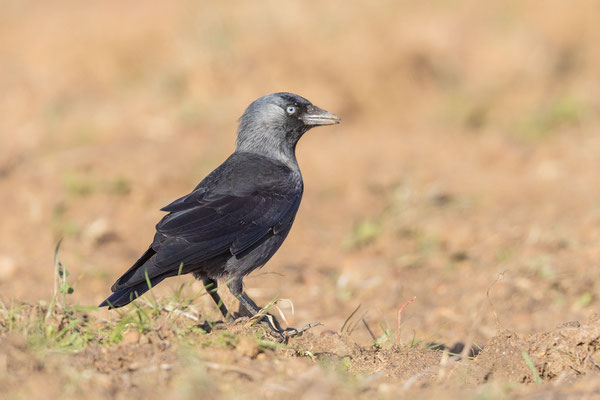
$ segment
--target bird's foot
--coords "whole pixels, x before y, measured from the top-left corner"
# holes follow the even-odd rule
[[[285,334],[285,330],[283,330],[277,320],[271,314],[267,313],[263,313],[259,312],[252,317],[247,320],[247,327],[257,323],[265,324],[269,331],[269,334],[275,338],[278,342],[283,343],[287,343],[288,338]]]
[[[228,318],[227,322],[230,324],[239,325],[245,324],[249,321],[249,317],[245,316],[238,316],[237,314],[233,316]]]
[[[319,321],[317,321],[307,324],[302,327],[297,329],[295,328],[288,328],[284,330],[283,335],[287,337],[288,338],[302,335],[302,333],[312,328],[317,326],[322,325]]]
[[[240,325],[244,324],[250,326],[257,322],[266,325],[269,329],[269,334],[273,337],[280,343],[287,343],[290,338],[300,336],[306,331],[322,324],[318,321],[307,324],[300,328],[290,328],[282,329],[276,319],[271,314],[265,314],[261,315],[256,315],[251,318],[235,315],[233,316],[229,315],[226,321],[209,321],[207,320],[197,326],[206,332],[209,333],[216,330],[223,330],[227,329],[227,324],[233,324]]]
[[[276,328],[268,318],[264,318],[262,323],[266,322],[270,330],[271,335],[275,337],[278,342],[285,344],[287,344],[290,338],[300,336],[306,331],[322,324],[318,321],[307,324],[302,327],[297,329],[288,327],[284,330]]]
[[[226,326],[224,321],[210,321],[206,320],[202,323],[196,326],[202,329],[207,333],[209,333],[215,330],[222,330],[226,329]]]

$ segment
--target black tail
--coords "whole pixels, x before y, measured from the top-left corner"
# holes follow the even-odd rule
[[[127,284],[127,281],[136,273],[138,269],[148,261],[156,253],[151,246],[122,276],[114,283],[111,289],[114,292],[118,292],[124,289]]]
[[[134,286],[116,291],[99,305],[99,307],[109,306],[109,309],[118,308],[126,305],[142,295],[168,276],[164,275],[150,279],[150,285],[145,281]]]
[[[151,287],[150,288],[146,279],[136,282],[138,283],[133,282],[128,287],[127,282],[137,271],[141,267],[156,253],[151,246],[134,264],[134,265],[119,278],[111,288],[114,293],[99,305],[99,307],[109,306],[109,309],[125,306],[146,292],[165,278],[166,276],[151,277],[150,280]]]

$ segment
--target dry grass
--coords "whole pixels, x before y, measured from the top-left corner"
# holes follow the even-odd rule
[[[497,398],[566,392],[595,394],[593,362],[573,363],[587,378],[544,378],[544,371],[551,370],[526,337],[552,331],[564,321],[587,321],[599,307],[600,189],[596,183],[600,156],[598,10],[594,1],[571,3],[552,0],[543,4],[531,1],[477,2],[287,2],[243,3],[143,2],[6,2],[0,17],[0,184],[4,213],[0,231],[0,298],[3,302],[3,343],[11,343],[0,356],[0,376],[8,376],[16,397],[47,392],[57,397],[162,396],[177,388],[182,399],[204,391],[227,398],[250,392],[271,397],[294,391],[305,398],[410,394],[411,398],[475,396]],[[303,204],[287,243],[267,267],[247,279],[248,291],[263,305],[278,297],[292,299],[296,313],[285,316],[294,327],[319,319],[323,324],[291,354],[283,350],[260,350],[256,359],[235,352],[240,334],[218,340],[236,342],[223,347],[212,342],[212,338],[192,329],[159,346],[143,328],[136,344],[118,344],[128,325],[165,319],[169,312],[159,309],[140,322],[134,307],[127,312],[134,320],[105,311],[61,311],[44,320],[53,296],[53,250],[59,238],[64,237],[60,258],[70,274],[63,304],[94,305],[103,300],[111,283],[146,247],[162,206],[189,190],[232,151],[237,118],[249,102],[266,92],[294,91],[343,117],[342,125],[305,136],[297,149],[306,185]],[[499,333],[507,329],[519,333],[509,364],[528,376],[498,374],[485,384],[476,372],[465,367],[452,374],[454,364],[437,352],[423,348],[429,343],[494,343],[509,349],[512,341]],[[197,315],[211,322],[219,318],[198,284],[185,280]],[[360,311],[352,318],[352,342],[324,343],[328,331],[338,331],[360,303]],[[420,299],[404,310],[399,348],[392,351],[399,307],[412,295]],[[172,280],[153,290],[158,303],[173,296],[181,283]],[[314,354],[325,353],[327,345],[337,348],[332,370]],[[537,389],[522,353],[526,351],[544,383]],[[59,348],[67,343],[66,360],[39,350]],[[593,343],[593,323],[578,331]],[[20,332],[8,329],[13,314],[19,316]],[[106,351],[104,337],[122,328]],[[187,337],[197,346],[188,357]],[[372,355],[372,342],[384,353]],[[484,371],[496,369],[490,357]],[[41,387],[23,385],[38,380]],[[42,344],[34,346],[23,334]]]

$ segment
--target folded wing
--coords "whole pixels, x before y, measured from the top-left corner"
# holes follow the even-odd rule
[[[183,262],[184,273],[189,272],[186,267],[192,268],[202,262],[223,254],[240,255],[258,245],[268,237],[288,229],[292,223],[299,206],[302,194],[301,182],[295,182],[291,171],[280,164],[268,165],[274,161],[244,159],[244,169],[236,168],[239,162],[228,165],[229,160],[211,174],[190,194],[175,201],[161,210],[169,212],[157,225],[155,238],[148,252],[113,285],[112,290],[117,291],[137,285],[145,281],[177,274]]]

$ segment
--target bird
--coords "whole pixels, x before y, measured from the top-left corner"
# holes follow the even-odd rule
[[[218,294],[218,281],[224,281],[231,294],[238,299],[241,307],[254,317],[262,311],[244,290],[243,280],[246,275],[265,265],[281,246],[290,231],[300,205],[304,188],[302,176],[296,157],[296,144],[306,132],[317,126],[340,124],[341,120],[338,116],[314,105],[307,99],[289,92],[280,92],[265,95],[252,102],[239,119],[235,151],[219,166],[202,180],[193,191],[162,208],[167,214],[158,222],[153,240],[149,247],[141,256],[111,287],[112,294],[98,307],[118,308],[128,304],[167,278],[190,273],[203,284],[226,320],[231,320],[232,316]],[[272,331],[282,333],[281,326],[270,317],[267,323]]]

